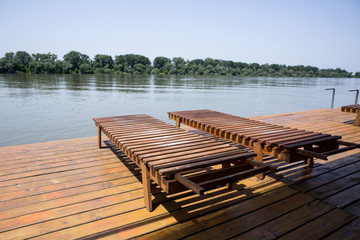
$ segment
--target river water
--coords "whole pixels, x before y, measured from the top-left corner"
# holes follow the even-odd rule
[[[330,108],[332,92],[323,90],[327,88],[336,88],[335,107],[354,103],[355,94],[347,90],[360,88],[360,79],[314,78],[274,78],[252,77],[214,76],[165,76],[143,75],[128,76],[112,75],[35,75],[16,74],[12,75],[0,75],[0,147],[57,140],[95,136],[97,131],[92,119],[96,117],[101,117],[145,113],[169,123],[167,112],[172,111],[199,109],[211,109],[244,117],[275,114],[324,108]]]

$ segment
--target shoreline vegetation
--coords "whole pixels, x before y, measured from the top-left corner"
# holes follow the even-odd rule
[[[247,63],[208,58],[202,59],[186,60],[180,57],[167,58],[162,56],[157,57],[151,62],[149,58],[141,55],[132,54],[118,55],[113,58],[109,55],[99,54],[95,55],[94,59],[90,59],[88,55],[75,51],[71,51],[63,56],[63,60],[59,60],[55,54],[50,53],[42,54],[43,53],[30,54],[24,51],[19,51],[15,53],[10,52],[0,59],[0,73],[10,74],[17,73],[40,74],[95,74],[99,73],[108,74],[149,74],[172,75],[209,75],[214,76],[218,75],[241,76],[287,77],[312,77],[345,78],[355,77],[360,79],[360,72],[353,73],[339,68],[333,69],[320,69],[316,67],[299,65],[291,66],[276,64],[269,64]]]

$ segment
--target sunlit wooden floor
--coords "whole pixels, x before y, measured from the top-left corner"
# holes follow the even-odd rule
[[[201,197],[189,191],[174,195],[166,195],[153,185],[154,199],[158,207],[152,212],[148,212],[144,206],[140,171],[132,162],[112,145],[110,141],[104,140],[108,148],[97,149],[97,137],[51,142],[0,148],[0,239],[59,239],[90,238],[117,239],[132,238],[155,239],[176,239],[180,238],[199,239],[319,239],[357,239],[360,233],[360,150],[354,150],[331,157],[329,162],[317,160],[314,169],[309,169],[302,163],[286,164],[275,159],[268,158],[267,162],[279,166],[280,172],[276,174],[271,174],[262,181],[252,178],[240,182],[231,190],[219,188]],[[360,143],[360,128],[351,125],[355,118],[354,113],[342,113],[339,109],[329,110],[322,109],[311,111],[256,117],[252,118],[272,123],[342,136],[345,140]]]

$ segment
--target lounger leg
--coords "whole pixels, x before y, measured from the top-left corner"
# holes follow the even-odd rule
[[[101,148],[101,128],[99,124],[98,126],[98,146],[100,150]]]
[[[224,168],[222,169],[227,168],[231,166],[230,162],[224,162],[226,163],[222,163],[222,168]],[[227,183],[226,186],[230,189],[234,188],[233,187],[233,183]]]
[[[357,113],[357,116],[354,123],[354,126],[358,126],[359,128],[360,124],[360,109]]]
[[[176,120],[176,127],[180,127],[181,123],[181,118],[177,117]]]
[[[310,157],[305,160],[307,165],[310,167],[313,167],[314,163],[313,157]]]
[[[305,159],[305,164],[309,167],[313,167],[314,163],[314,159],[313,157],[309,157]],[[309,151],[313,150],[312,146],[306,146],[305,145],[304,150],[309,150]]]
[[[253,147],[254,152],[258,155],[253,159],[255,160],[262,163],[263,161],[263,148],[261,144],[256,142],[255,144],[254,142],[254,149]],[[265,176],[264,177],[264,173],[260,173],[255,176],[261,180],[263,180]]]
[[[149,171],[145,165],[146,164],[140,163],[141,170],[142,176],[142,181],[143,185],[144,195],[145,206],[150,212],[153,211],[153,208],[151,196],[150,175]]]

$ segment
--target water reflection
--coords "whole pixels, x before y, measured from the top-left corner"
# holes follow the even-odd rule
[[[255,77],[210,76],[165,76],[143,75],[108,75],[104,74],[90,75],[40,75],[18,74],[12,75],[0,75],[0,83],[3,87],[10,88],[28,88],[54,90],[64,88],[70,90],[86,90],[113,91],[114,89],[131,88],[166,88],[201,89],[254,87],[254,88],[263,87],[310,87],[319,85],[324,79],[310,78],[277,78]],[[343,83],[337,80],[335,81],[326,79],[334,85],[340,85]]]
[[[97,117],[145,113],[169,123],[166,112],[170,111],[200,109],[207,108],[245,117],[307,110],[330,107],[331,94],[325,88],[336,87],[335,107],[354,103],[354,94],[348,93],[348,89],[359,89],[358,79],[284,78],[213,76],[165,76],[143,75],[37,75],[16,74],[12,75],[0,75],[0,131],[6,137],[0,139],[0,146],[8,146],[12,145],[93,136],[97,134],[91,118]]]

